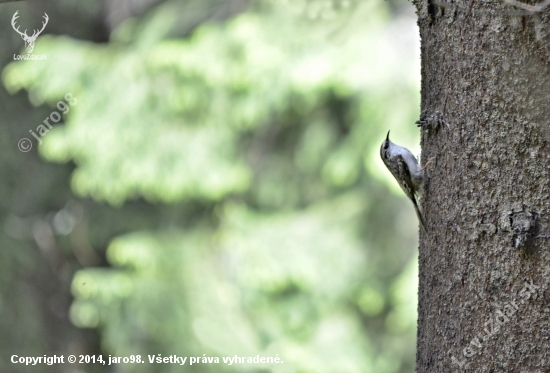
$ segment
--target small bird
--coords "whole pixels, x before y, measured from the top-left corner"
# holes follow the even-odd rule
[[[380,155],[384,163],[395,178],[404,192],[414,205],[415,211],[425,234],[427,233],[426,226],[417,202],[417,197],[424,179],[424,170],[430,162],[423,168],[419,164],[415,156],[407,149],[391,142],[389,138],[390,131],[388,131],[387,137],[383,142],[380,149]]]

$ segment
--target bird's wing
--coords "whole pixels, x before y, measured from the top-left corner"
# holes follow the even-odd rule
[[[415,198],[414,197],[414,191],[408,166],[405,160],[401,154],[397,154],[394,158],[393,162],[391,164],[392,166],[390,170],[407,196],[411,199]]]

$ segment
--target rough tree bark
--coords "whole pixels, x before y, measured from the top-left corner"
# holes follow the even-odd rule
[[[550,5],[545,3],[536,8],[521,9],[521,4],[502,1],[458,0],[448,3],[436,3],[431,0],[413,0],[416,7],[421,38],[422,74],[422,104],[424,124],[421,130],[422,164],[435,157],[429,168],[422,205],[428,229],[428,235],[421,234],[419,258],[419,308],[417,351],[417,372],[524,372],[535,373],[550,372],[550,263],[549,247],[550,185]]]

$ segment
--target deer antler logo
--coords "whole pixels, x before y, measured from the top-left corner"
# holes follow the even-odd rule
[[[12,17],[11,24],[14,30],[19,34],[20,34],[25,43],[25,47],[28,53],[31,54],[34,48],[35,42],[38,37],[47,25],[49,18],[46,12],[43,18],[45,19],[40,30],[34,30],[33,34],[29,37],[26,33],[26,28],[24,32],[19,32],[19,26],[16,27],[16,20],[19,16],[18,15],[18,11],[16,11]]]

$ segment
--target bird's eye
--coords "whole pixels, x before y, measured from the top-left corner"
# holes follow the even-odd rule
[[[384,149],[388,149],[389,145],[389,143],[390,142],[386,141],[384,143]]]

